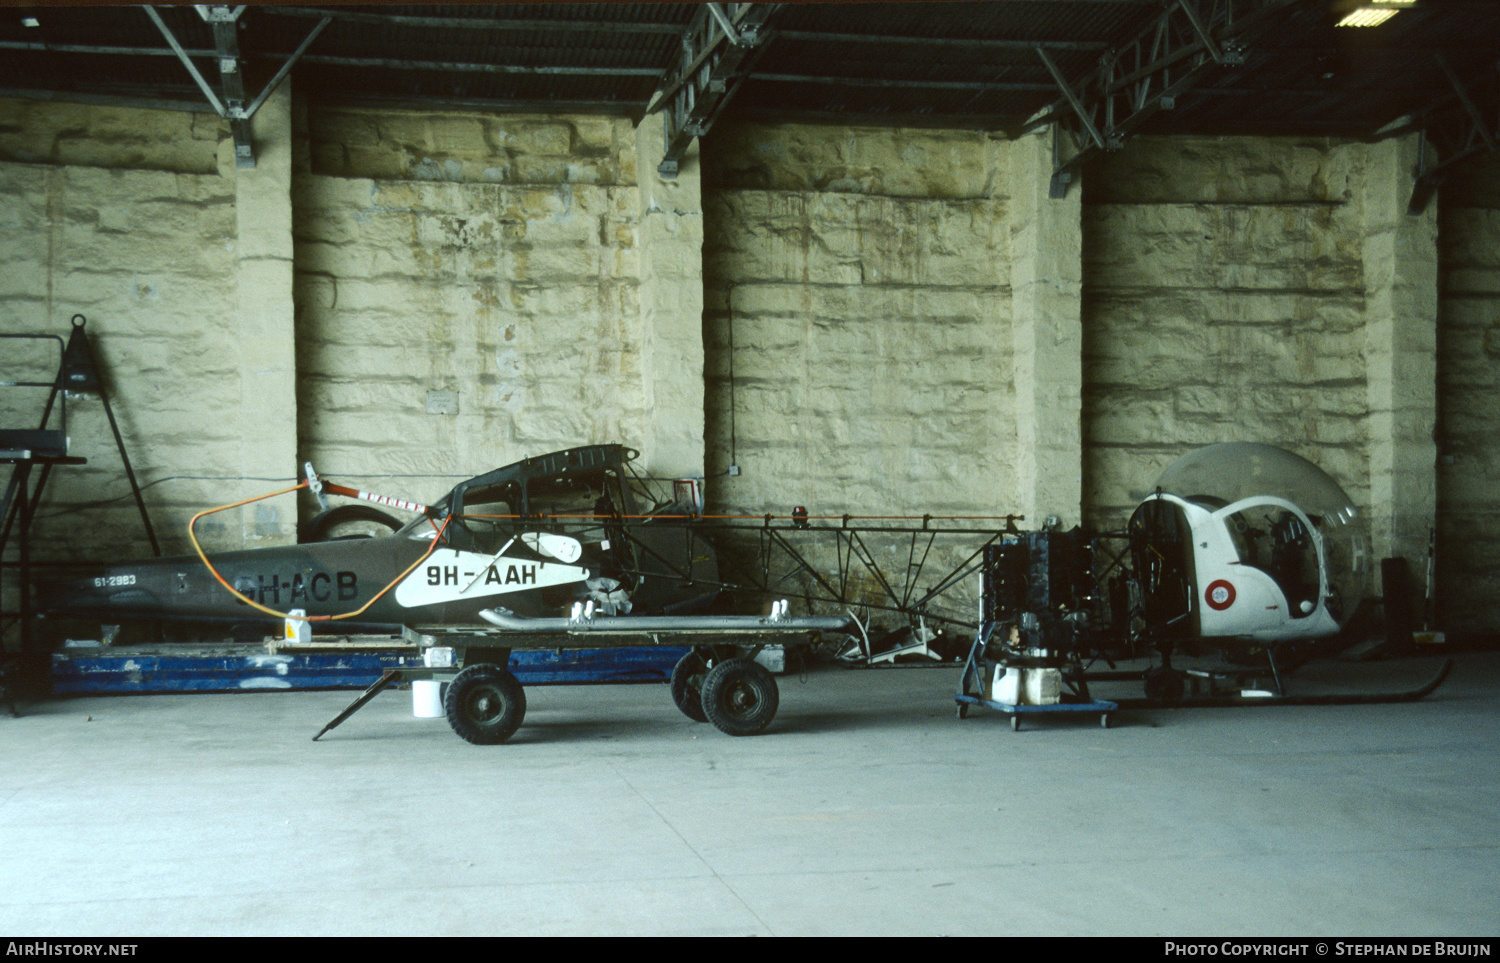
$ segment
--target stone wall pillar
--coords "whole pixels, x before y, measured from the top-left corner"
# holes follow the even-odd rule
[[[1384,141],[1368,148],[1364,196],[1364,253],[1371,529],[1375,560],[1397,556],[1408,559],[1418,589],[1425,588],[1425,556],[1436,509],[1436,453],[1434,435],[1436,412],[1437,237],[1436,203],[1419,217],[1406,213],[1412,186],[1411,173],[1416,157],[1416,136]]]
[[[1026,528],[1040,527],[1048,515],[1056,515],[1066,528],[1080,523],[1082,494],[1081,396],[1082,392],[1082,328],[1081,324],[1082,252],[1081,189],[1075,187],[1063,200],[1048,197],[1051,158],[1048,135],[1042,132],[1007,145],[1013,153],[1011,188],[1013,198],[1011,222],[1013,325],[1013,375],[1016,397],[1018,508],[1027,517]]]
[[[224,472],[248,477],[287,478],[297,475],[297,427],[291,184],[292,160],[291,85],[288,79],[261,105],[252,122],[256,167],[234,169],[231,149],[225,150],[224,174],[234,177],[236,190],[236,270],[238,286],[237,341],[241,399],[239,464]],[[286,495],[246,509],[242,514],[246,547],[295,543],[297,512],[295,495]],[[260,490],[270,489],[275,483],[260,483]],[[254,491],[257,483],[245,483]]]
[[[645,118],[636,128],[636,166],[639,199],[637,247],[640,267],[639,299],[642,322],[641,367],[649,414],[648,436],[639,440],[644,466],[652,473],[665,478],[704,475],[704,431],[705,375],[702,320],[703,308],[703,217],[697,144],[681,160],[676,179],[662,179],[656,169],[664,154],[663,119],[660,113]]]

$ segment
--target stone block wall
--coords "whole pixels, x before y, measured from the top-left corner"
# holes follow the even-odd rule
[[[642,450],[642,470],[676,476],[702,476],[701,212],[695,175],[661,183],[647,154],[661,139],[659,118],[636,127],[620,119],[314,111],[294,116],[285,87],[267,100],[255,117],[256,167],[235,168],[227,126],[196,114],[0,102],[0,265],[0,331],[67,334],[71,314],[86,313],[117,414],[166,553],[186,552],[185,523],[192,513],[290,484],[307,458],[334,479],[401,496],[433,500],[459,478],[555,448],[615,440]],[[38,559],[116,560],[150,553],[96,398],[69,405],[74,451],[91,459],[87,468],[55,473],[35,533]],[[284,497],[198,524],[210,550],[290,542],[313,505]],[[0,357],[5,377],[51,380],[56,356],[29,345]],[[0,398],[6,421],[33,428],[46,396]]]
[[[650,422],[643,368],[634,133],[628,121],[608,118],[519,118],[317,110],[301,122],[308,157],[294,184],[301,450],[328,477],[357,477],[370,488],[436,499],[452,481],[523,457],[574,445],[618,441],[640,448]]]
[[[262,482],[210,481],[243,474],[239,453],[244,436],[255,431],[242,420],[239,360],[243,332],[236,323],[236,218],[233,179],[220,172],[224,131],[196,115],[0,101],[0,332],[69,335],[71,316],[81,313],[132,462],[147,487],[146,503],[157,520],[244,496]],[[119,557],[150,552],[101,403],[96,396],[79,395],[66,404],[72,453],[88,459],[88,465],[54,471],[38,525],[37,554],[41,558]],[[37,427],[47,398],[44,389],[0,389],[0,416],[7,427]],[[23,355],[4,348],[6,377],[49,381],[56,375],[57,351],[50,347]],[[188,550],[182,527],[157,524],[166,551]]]
[[[1004,148],[980,133],[862,130],[789,125],[740,125],[720,127],[704,148],[705,239],[703,263],[708,501],[710,514],[785,514],[804,505],[812,516],[883,516],[864,524],[901,526],[887,516],[994,515],[1017,511],[1016,436],[1011,327],[1010,245]],[[871,551],[900,590],[911,548],[906,537],[865,536]],[[838,571],[829,539],[795,538],[829,579]],[[875,576],[854,566],[854,597],[877,602],[884,593]],[[945,539],[933,549],[932,566],[955,565],[971,548]]]
[[[1141,138],[1089,169],[1084,195],[1086,515],[1100,525],[1118,525],[1164,466],[1195,446],[1226,440],[1261,441],[1288,447],[1327,470],[1346,489],[1366,520],[1374,558],[1405,557],[1421,592],[1425,587],[1425,550],[1435,519],[1438,228],[1435,212],[1407,214],[1415,139],[1371,143],[1236,138]],[[1372,564],[1370,591],[1379,595],[1378,564]]]
[[[993,142],[980,134],[747,125],[720,129],[705,150],[704,344],[707,356],[709,498],[713,511],[735,513],[788,512],[797,503],[815,514],[946,514],[1012,510],[1015,423],[1010,356],[1010,257],[1005,195],[996,188],[1004,159]]]
[[[1435,204],[1439,207],[1441,272],[1438,344],[1439,434],[1436,608],[1447,631],[1500,635],[1500,534],[1500,437],[1494,422],[1500,407],[1500,379],[1495,372],[1500,359],[1500,160],[1489,158],[1468,164],[1443,184]]]
[[[1140,139],[1091,167],[1084,179],[1085,514],[1095,525],[1120,526],[1163,468],[1195,447],[1223,441],[1259,441],[1293,449],[1333,475],[1359,505],[1369,506],[1363,243],[1359,154],[1326,141],[1271,142],[1247,139]]]
[[[975,132],[720,124],[674,182],[656,178],[659,120],[317,109],[300,112],[280,93],[257,116],[258,168],[236,170],[226,127],[206,116],[0,100],[0,331],[66,334],[70,315],[85,313],[128,445],[168,552],[182,551],[188,514],[289,482],[305,457],[331,477],[418,500],[438,497],[455,479],[531,453],[601,440],[633,444],[656,475],[707,475],[710,512],[1003,515],[1117,526],[1167,463],[1199,444],[1238,439],[1284,444],[1327,469],[1368,513],[1378,554],[1403,554],[1421,579],[1426,530],[1437,520],[1440,611],[1472,630],[1497,628],[1490,432],[1500,181],[1493,161],[1446,184],[1429,216],[1406,216],[1410,143],[1139,138],[1092,165],[1067,200],[1047,199],[1045,137],[1010,142]],[[143,537],[96,398],[69,405],[74,446],[91,464],[57,475],[40,524],[44,557],[91,558],[145,554]],[[285,500],[202,526],[214,549],[286,542],[310,506]],[[37,360],[18,351],[0,356],[0,379]],[[876,549],[896,567],[909,548],[899,539]]]

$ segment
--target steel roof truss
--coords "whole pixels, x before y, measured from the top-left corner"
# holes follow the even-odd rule
[[[1415,180],[1408,208],[1409,214],[1421,214],[1442,182],[1455,167],[1479,155],[1494,152],[1500,147],[1500,61],[1489,64],[1488,77],[1484,83],[1466,85],[1445,59],[1440,54],[1435,59],[1453,88],[1453,97],[1426,109],[1417,163],[1413,170]],[[1439,163],[1429,164],[1427,150],[1428,140],[1434,140],[1446,155]],[[1487,119],[1478,101],[1479,97],[1486,98],[1494,115],[1493,121]],[[1459,109],[1453,109],[1453,100],[1458,102]]]
[[[614,33],[645,34],[677,34],[681,27],[670,22],[654,23],[602,20],[528,19],[412,16],[371,12],[353,12],[348,10],[267,5],[258,9],[258,13],[306,18],[331,16],[343,22],[359,24],[378,24],[402,27],[415,27],[459,31],[490,30],[516,32],[583,33],[603,31]]]
[[[1094,67],[1075,79],[1067,78],[1039,44],[1034,49],[1055,80],[1063,96],[1036,115],[1017,134],[1023,134],[1049,124],[1061,125],[1086,144],[1063,161],[1055,139],[1051,196],[1061,198],[1072,179],[1072,170],[1094,151],[1121,149],[1129,135],[1159,110],[1175,108],[1177,99],[1214,69],[1244,64],[1245,43],[1268,25],[1272,15],[1299,0],[1176,0],[1131,40],[1103,53]]]
[[[207,98],[217,114],[225,117],[225,108],[213,90],[207,83],[177,39],[152,6],[147,5],[142,8],[157,27]]]
[[[762,49],[769,32],[767,25],[781,4],[741,3],[708,3],[700,7],[682,38],[682,52],[678,67],[664,76],[661,91],[647,111],[665,110],[665,156],[657,170],[663,177],[675,177],[680,159],[694,140],[707,132],[747,76],[750,63]]]
[[[318,36],[333,20],[333,16],[324,16],[289,58],[282,65],[247,109],[246,114],[252,117],[269,95],[289,72],[296,62],[300,60],[307,49]]]
[[[245,109],[245,95],[238,40],[238,21],[245,7],[196,5],[197,13],[212,27],[224,104],[221,113],[230,121],[235,147],[236,166],[240,168],[254,168],[255,160],[249,115]]]
[[[332,16],[325,15],[288,59],[284,62],[259,95],[247,107],[242,67],[244,60],[239,49],[238,24],[246,6],[195,5],[196,12],[213,30],[215,45],[214,55],[219,71],[222,100],[204,78],[187,52],[152,6],[142,8],[157,27],[218,115],[230,121],[235,147],[236,167],[255,168],[255,160],[250,119],[316,38],[332,21]],[[121,48],[120,52],[147,53]]]

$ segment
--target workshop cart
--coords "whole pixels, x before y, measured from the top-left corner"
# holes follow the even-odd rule
[[[1022,717],[1030,715],[1037,716],[1084,713],[1098,713],[1101,727],[1108,728],[1110,714],[1118,709],[1118,703],[1091,698],[1085,683],[1080,679],[1070,680],[1074,691],[1058,691],[1055,702],[1036,703],[1019,701],[1004,701],[996,696],[992,682],[990,696],[985,695],[985,679],[994,678],[992,669],[984,656],[986,645],[995,630],[995,623],[986,621],[982,626],[965,662],[959,690],[954,696],[959,720],[966,718],[970,707],[978,706],[1006,713],[1010,718],[1012,731],[1020,730]],[[1049,660],[1031,660],[1019,659],[996,664],[1008,668],[1016,668],[1022,671],[1041,671],[1052,669],[1061,673]],[[1025,693],[1026,686],[1015,686],[1017,694]]]

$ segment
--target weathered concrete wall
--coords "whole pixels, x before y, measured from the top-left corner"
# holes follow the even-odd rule
[[[132,108],[95,106],[55,101],[0,99],[0,158],[15,163],[45,165],[51,167],[83,167],[210,175],[221,175],[221,148],[227,127],[215,116],[208,113],[169,111],[146,111]]]
[[[292,292],[293,262],[291,185],[293,150],[291,88],[285,83],[264,102],[251,122],[256,154],[254,167],[235,169],[236,260],[233,270],[238,291],[237,316],[240,405],[237,419],[243,426],[238,463],[260,475],[298,475],[295,321]],[[298,508],[295,494],[264,500],[239,515],[242,536],[249,545],[290,544],[296,542]]]
[[[662,183],[636,154],[659,149],[660,131],[616,119],[324,112],[301,118],[295,144],[285,86],[256,115],[257,166],[234,168],[226,126],[193,114],[4,102],[0,107],[0,211],[4,221],[3,330],[66,334],[71,313],[87,313],[125,432],[168,551],[183,551],[182,524],[189,512],[265,490],[296,475],[299,450],[331,475],[354,476],[468,474],[524,455],[582,443],[618,440],[642,449],[646,469],[676,475],[702,474],[701,209],[692,165],[673,183]],[[49,504],[69,512],[76,503],[123,494],[124,481],[94,400],[73,404],[75,446],[92,464],[55,477]],[[47,541],[58,558],[133,555],[145,550],[138,520],[116,503]],[[199,526],[216,549],[290,540],[298,506],[285,499]],[[51,356],[14,351],[1,360],[10,376],[51,379]],[[41,396],[10,398],[18,425],[40,416]],[[414,494],[435,497],[451,480],[439,477]]]
[[[639,271],[637,296],[643,331],[641,344],[643,383],[650,422],[639,443],[644,465],[657,477],[704,477],[705,364],[701,321],[704,295],[702,262],[704,221],[697,144],[679,159],[679,174],[667,181],[656,174],[665,150],[662,115],[644,119],[635,132],[636,205],[633,224]]]
[[[327,111],[299,117],[294,138],[290,95],[284,86],[255,116],[256,167],[236,169],[226,126],[201,115],[0,102],[0,219],[9,229],[0,244],[0,330],[66,334],[70,314],[85,312],[152,516],[167,552],[187,551],[183,523],[195,511],[269,490],[295,477],[301,454],[332,476],[380,490],[432,499],[462,476],[533,453],[590,442],[620,441],[643,450],[643,469],[671,475],[702,475],[701,210],[694,166],[666,184],[637,155],[660,151],[659,118],[634,129],[623,120]],[[74,451],[90,458],[89,467],[55,473],[37,533],[42,558],[116,559],[149,552],[97,400],[83,397],[70,406]],[[206,547],[219,550],[292,540],[299,505],[284,497],[199,523]],[[6,377],[51,380],[55,356],[28,346],[0,356]],[[6,422],[32,427],[45,397],[4,397]]]
[[[1090,170],[1084,180],[1085,486],[1087,514],[1096,524],[1119,525],[1165,466],[1194,447],[1224,441],[1261,441],[1288,447],[1329,471],[1361,506],[1368,506],[1363,241],[1358,201],[1361,174],[1358,155],[1325,141],[1194,140],[1138,138]]]
[[[261,160],[255,171],[235,170],[227,126],[199,114],[0,101],[0,221],[8,227],[0,247],[0,332],[68,335],[70,316],[84,314],[100,370],[163,551],[188,552],[185,522],[196,511],[263,492],[295,472],[289,185],[291,150],[288,97],[284,90],[268,100],[254,122]],[[151,553],[100,399],[82,395],[68,404],[71,451],[89,464],[54,471],[32,535],[37,560],[115,560]],[[295,537],[296,504],[289,496],[275,502],[204,520],[198,534],[211,550],[286,543]],[[36,427],[47,392],[9,393],[1,418],[8,427]],[[49,380],[55,375],[55,354],[30,355],[23,378]],[[17,605],[13,581],[2,604]]]
[[[617,441],[642,449],[649,469],[701,475],[701,351],[671,333],[672,325],[697,325],[698,310],[691,298],[669,298],[664,310],[642,310],[662,299],[658,275],[673,275],[668,286],[680,289],[685,271],[695,281],[700,239],[692,233],[672,238],[650,227],[662,212],[645,198],[637,172],[637,134],[626,120],[594,117],[506,117],[321,110],[302,120],[309,156],[294,185],[302,452],[330,477],[356,477],[371,488],[433,499],[449,486],[452,477],[421,480],[388,477],[469,475],[525,456],[580,444]],[[686,398],[696,428],[679,424],[674,449],[658,458],[657,419],[682,416],[680,402],[653,410],[666,397]],[[684,204],[697,209],[695,184],[679,185]],[[643,258],[641,233],[651,237],[653,250]],[[650,264],[676,264],[675,274]]]
[[[1500,433],[1496,429],[1496,412],[1500,412],[1500,378],[1495,374],[1500,355],[1500,158],[1491,157],[1462,168],[1442,186],[1435,203],[1439,213],[1441,271],[1438,381],[1439,403],[1438,524],[1436,606],[1446,630],[1494,637],[1500,633],[1500,494]]]

